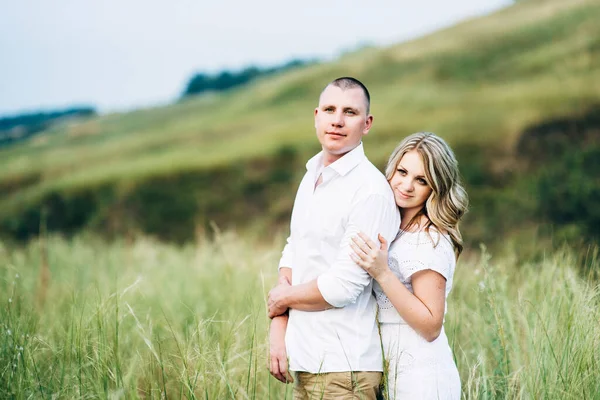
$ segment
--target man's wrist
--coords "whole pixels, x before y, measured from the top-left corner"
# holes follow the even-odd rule
[[[291,293],[293,291],[293,287],[292,286],[288,286],[284,292],[282,293],[284,293],[281,299],[281,305],[286,308],[286,313],[289,312],[290,305]]]
[[[287,276],[280,276],[278,279],[278,284],[284,284],[291,285],[291,283]]]
[[[272,318],[272,322],[277,321],[286,322],[289,318],[289,310],[288,308],[285,312]]]
[[[273,317],[273,319],[278,318],[286,318],[286,320],[289,316],[289,309],[290,308],[286,309],[286,311],[281,314],[277,316]]]

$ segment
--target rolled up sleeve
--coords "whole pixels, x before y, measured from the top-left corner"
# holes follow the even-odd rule
[[[352,208],[336,260],[330,269],[318,277],[317,284],[322,296],[331,306],[339,308],[355,302],[364,291],[371,288],[372,278],[350,258],[351,249],[350,245],[352,237],[362,231],[376,243],[379,243],[377,234],[381,233],[389,243],[394,239],[398,231],[400,223],[399,212],[393,199],[379,194],[373,194],[357,202]]]
[[[292,236],[291,235],[287,238],[287,242],[282,252],[282,255],[280,259],[278,268],[286,267],[292,269],[293,269],[294,252],[294,248],[292,240]]]

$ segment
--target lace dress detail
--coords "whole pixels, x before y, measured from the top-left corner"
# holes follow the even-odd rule
[[[394,307],[391,303],[388,298],[385,294],[381,289],[377,283],[375,283],[379,290],[378,291],[376,287],[374,290],[375,296],[378,304],[379,310],[387,310],[394,309]],[[388,258],[388,264],[391,270],[396,274],[396,271],[399,271],[398,261],[394,258]]]
[[[432,229],[429,236],[426,232],[410,232],[400,231],[389,250],[388,263],[391,270],[406,287],[412,292],[412,274],[429,268],[439,273],[446,279],[446,299],[450,292],[455,265],[455,257],[452,244],[448,235],[443,235]],[[379,322],[405,323],[399,315],[379,285],[374,283],[374,292],[379,308]]]
[[[378,305],[381,336],[386,364],[386,388],[389,399],[460,399],[460,379],[443,326],[440,336],[432,342],[428,342],[403,320],[391,303],[379,285],[375,282],[374,291]],[[391,270],[412,293],[412,275],[419,271],[430,269],[440,273],[446,280],[446,300],[451,290],[455,265],[454,249],[449,237],[431,229],[430,236],[425,232],[407,232],[401,231],[390,247],[388,261]]]

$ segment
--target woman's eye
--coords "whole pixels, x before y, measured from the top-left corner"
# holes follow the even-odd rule
[[[420,178],[417,181],[422,185],[426,186],[427,184],[427,183],[424,179]]]
[[[398,169],[397,171],[403,176],[406,174],[406,171],[402,169]]]

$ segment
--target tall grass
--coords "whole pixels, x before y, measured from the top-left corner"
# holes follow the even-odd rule
[[[600,287],[595,280],[582,279],[574,254],[567,249],[545,257],[541,261],[519,264],[509,257],[495,261],[484,251],[480,260],[470,265],[462,265],[458,271],[447,328],[452,337],[454,353],[463,379],[463,389],[467,398],[587,399],[600,398],[599,348],[600,342]]]
[[[44,285],[39,277],[44,258],[38,241],[23,248],[0,247],[0,398],[113,398],[274,399],[291,398],[291,389],[271,378],[266,370],[268,321],[264,301],[266,291],[276,280],[276,265],[283,240],[277,236],[271,244],[226,233],[211,241],[203,240],[181,247],[163,244],[144,237],[107,243],[93,237],[82,236],[69,240],[51,236],[46,243],[50,277]],[[459,264],[445,326],[461,373],[465,399],[521,398],[530,399],[600,398],[600,330],[599,285],[579,275],[573,253],[564,250],[533,263],[520,263],[509,256],[497,261],[485,252],[471,255]],[[36,294],[45,289],[45,299],[39,300]]]

